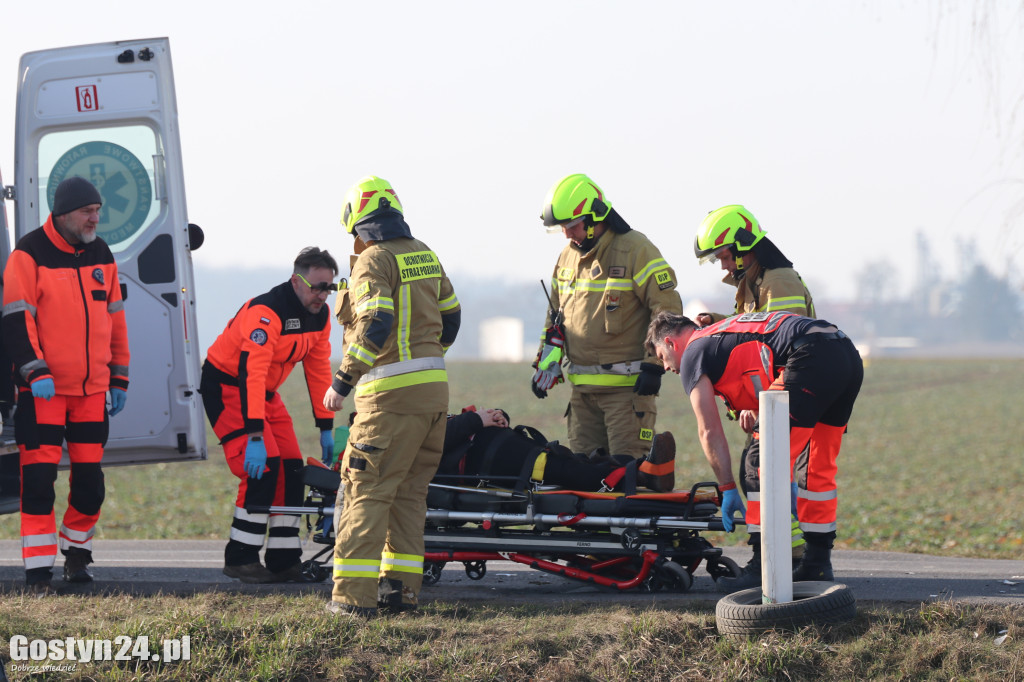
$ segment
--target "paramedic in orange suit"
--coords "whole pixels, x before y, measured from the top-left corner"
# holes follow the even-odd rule
[[[319,400],[331,383],[330,313],[325,303],[339,271],[336,261],[328,252],[311,246],[298,253],[290,279],[244,304],[210,348],[202,370],[201,390],[206,413],[223,447],[230,470],[240,480],[223,573],[247,583],[303,581],[298,516],[248,511],[248,508],[276,505],[300,506],[304,498],[303,461],[291,418],[278,391],[297,363],[302,362],[316,428],[320,431],[322,455],[333,451],[333,413],[325,409]],[[259,556],[269,527],[263,566]]]
[[[837,461],[843,435],[863,380],[863,363],[851,340],[831,323],[786,312],[758,312],[730,317],[700,330],[688,317],[661,312],[650,324],[646,343],[649,351],[656,353],[666,369],[679,373],[696,415],[700,440],[723,493],[722,513],[725,529],[733,530],[732,512],[745,513],[733,479],[731,460],[715,398],[720,396],[731,410],[757,409],[759,390],[788,390],[790,403],[790,457],[798,487],[798,517],[806,542],[806,552],[793,573],[793,580],[834,580],[830,556],[836,533],[837,489],[836,485]],[[753,545],[754,555],[743,574],[760,574],[760,543]],[[760,524],[759,501],[749,500],[746,522]],[[730,592],[743,576],[719,587]],[[809,457],[797,459],[809,443]]]
[[[92,539],[105,493],[101,461],[109,430],[109,419],[125,408],[128,384],[129,345],[124,309],[116,262],[106,243],[96,234],[103,200],[98,190],[86,179],[74,176],[61,182],[55,190],[52,212],[43,226],[21,238],[8,260],[4,275],[3,331],[7,349],[13,361],[19,393],[15,422],[21,461],[21,533],[27,586],[36,595],[52,594],[52,570],[58,549],[65,555],[63,576],[66,582],[91,582]],[[54,484],[65,440],[70,458],[70,490],[67,509],[58,532],[54,510]],[[110,391],[111,409],[106,409],[106,394]]]

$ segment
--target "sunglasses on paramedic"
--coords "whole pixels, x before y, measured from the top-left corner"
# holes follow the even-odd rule
[[[298,273],[294,273],[299,277],[311,290],[323,293],[329,293],[337,290],[337,285],[333,282],[320,282],[314,285],[310,283],[304,276]]]

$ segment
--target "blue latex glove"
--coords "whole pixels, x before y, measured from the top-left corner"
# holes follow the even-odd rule
[[[795,482],[791,482],[791,513],[793,518],[797,518],[797,510],[798,488],[798,484]]]
[[[738,511],[740,514],[740,519],[745,521],[745,509],[738,490],[732,489],[724,491],[721,509],[723,526],[727,532],[732,532],[734,528],[733,514]]]
[[[111,405],[108,415],[112,417],[116,415],[124,409],[126,402],[126,391],[122,389],[112,387],[110,391]]]
[[[333,460],[334,440],[332,431],[328,430],[325,430],[320,432],[320,443],[322,450],[322,462],[329,465],[331,464]]]
[[[48,401],[55,396],[55,386],[53,378],[47,377],[32,382],[30,386],[33,397],[41,398]]]
[[[258,479],[262,477],[266,465],[267,455],[265,444],[262,440],[257,441],[249,440],[246,447],[244,463],[244,469],[251,478]]]

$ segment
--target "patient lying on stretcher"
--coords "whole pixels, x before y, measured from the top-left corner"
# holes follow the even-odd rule
[[[655,435],[650,453],[642,460],[635,463],[631,457],[622,455],[610,456],[601,449],[590,454],[574,453],[556,442],[550,443],[535,429],[521,426],[510,428],[508,415],[501,409],[474,410],[470,408],[461,414],[450,416],[448,420],[443,455],[438,474],[448,477],[463,475],[479,478],[494,477],[496,483],[507,486],[512,481],[532,481],[581,491],[602,491],[623,490],[638,485],[657,492],[671,492],[674,487],[675,446],[673,434],[665,432]]]

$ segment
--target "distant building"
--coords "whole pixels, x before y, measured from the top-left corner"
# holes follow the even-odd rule
[[[503,362],[521,362],[524,358],[524,323],[522,319],[511,317],[492,317],[481,322],[479,326],[479,357],[484,360]]]

